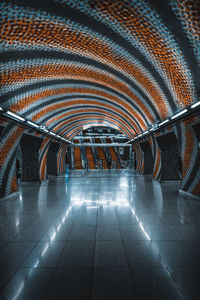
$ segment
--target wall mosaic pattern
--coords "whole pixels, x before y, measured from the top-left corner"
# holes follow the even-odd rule
[[[2,0],[0,4],[0,32],[1,40],[0,47],[1,81],[0,102],[2,107],[43,125],[71,140],[85,126],[104,125],[116,128],[130,138],[145,130],[152,124],[164,119],[185,107],[200,100],[200,88],[199,84],[200,72],[200,28],[199,19],[200,4],[199,0],[165,0],[161,1],[151,0],[115,1],[109,0]],[[182,158],[183,170],[181,189],[199,196],[199,169],[194,172],[195,164],[199,155],[197,139],[193,131],[191,118],[190,125],[184,123],[176,126],[173,129],[177,137]],[[1,124],[4,128],[1,138],[0,176],[1,190],[1,197],[17,191],[16,185],[14,156],[25,128],[0,120]],[[41,181],[47,177],[47,155],[51,139],[45,137],[39,153]],[[158,179],[161,167],[159,148],[153,135],[149,141],[154,159],[153,179]],[[64,159],[67,147],[61,143],[57,158],[58,172],[63,173]],[[134,146],[137,159],[137,171],[141,173],[144,168],[139,143]]]

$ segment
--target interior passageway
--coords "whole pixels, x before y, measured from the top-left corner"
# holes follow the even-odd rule
[[[148,176],[135,175],[131,170],[94,171],[76,170],[70,172],[68,177],[60,177],[52,179],[48,183],[41,185],[31,183],[21,186],[19,198],[0,201],[0,299],[63,299],[78,300],[91,299],[95,300],[164,299],[170,300],[181,299],[199,299],[200,255],[198,249],[200,245],[200,202],[184,198],[178,194],[178,189],[176,183],[164,184],[159,184],[150,180]]]

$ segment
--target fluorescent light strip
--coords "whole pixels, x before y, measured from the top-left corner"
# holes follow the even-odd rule
[[[27,120],[27,124],[28,124],[36,128],[40,128],[40,130],[44,131],[42,132],[48,133],[53,136],[57,138],[61,139],[67,142],[71,143],[71,142],[64,138],[60,136],[55,134],[56,133],[51,132],[47,129],[42,126],[40,126],[35,123],[31,121]],[[22,117],[10,111],[7,111],[6,114],[13,117],[14,118],[23,122],[26,120]],[[4,108],[0,107],[0,111],[3,111],[3,109]]]
[[[16,114],[10,111],[7,111],[6,114],[11,116],[18,120],[19,120],[23,122],[26,120],[22,117],[20,116],[19,116]]]
[[[143,132],[143,135],[149,133],[148,129],[147,131]]]
[[[154,127],[152,128],[148,131],[152,131],[151,132],[157,129],[157,126],[156,128]]]
[[[171,117],[171,119],[174,119],[182,115],[188,111],[188,109],[184,109],[184,110],[178,113]]]
[[[28,120],[27,123],[32,126],[36,128],[39,128],[39,124],[38,126],[37,124],[33,122]]]
[[[197,102],[190,106],[192,107],[189,108],[193,108],[191,109],[198,107],[196,106],[200,106],[200,101]]]
[[[159,124],[157,125],[161,126],[169,122],[169,119],[167,119],[165,120]]]

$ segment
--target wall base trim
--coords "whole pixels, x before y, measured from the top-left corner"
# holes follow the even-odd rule
[[[160,180],[162,181],[158,180],[157,180],[153,178],[152,178],[152,181],[159,184],[170,184],[168,183],[176,184],[180,184],[180,180],[173,180],[169,181],[171,180],[165,181]]]
[[[14,199],[13,200],[19,196],[19,191],[16,192],[8,195],[7,195],[1,198],[0,197],[0,202],[3,201],[10,200]]]
[[[184,196],[190,198],[192,198],[196,200],[200,200],[200,196],[196,196],[190,193],[183,190],[179,189],[179,193]]]
[[[44,179],[46,180],[38,181],[24,181],[20,182],[20,186],[36,185],[42,185],[48,183],[49,179]]]

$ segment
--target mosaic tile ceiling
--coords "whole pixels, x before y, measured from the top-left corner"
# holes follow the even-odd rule
[[[110,0],[68,0],[22,0],[12,1],[1,1],[0,7],[1,57],[1,104],[3,108],[8,109],[45,126],[63,136],[71,138],[85,126],[98,124],[116,128],[130,137],[146,129],[152,124],[197,101],[199,96],[200,28],[200,20],[199,16],[200,0],[165,0],[161,1],[151,0],[116,1]]]

